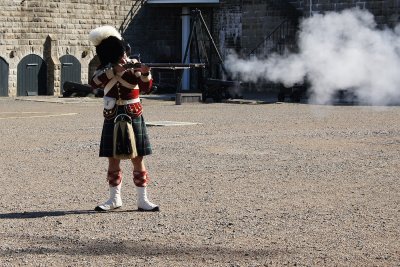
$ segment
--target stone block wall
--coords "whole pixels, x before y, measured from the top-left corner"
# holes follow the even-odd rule
[[[17,96],[17,67],[22,58],[30,54],[38,55],[51,67],[48,71],[48,83],[47,94],[52,95],[60,95],[62,91],[60,83],[60,65],[59,58],[67,54],[75,57],[81,64],[81,83],[87,83],[90,75],[94,70],[96,63],[95,50],[88,40],[88,34],[93,28],[103,25],[111,25],[119,29],[122,24],[124,27],[123,38],[131,44],[133,54],[140,54],[143,62],[181,62],[181,6],[156,7],[143,4],[141,0],[132,1],[122,0],[111,1],[103,0],[51,0],[47,1],[37,0],[0,0],[0,56],[9,66],[8,89],[8,96]],[[157,83],[160,79],[174,87],[179,77],[179,72],[153,70],[154,76]]]
[[[306,17],[310,16],[310,12],[317,13],[323,13],[329,11],[340,11],[345,9],[357,7],[361,9],[366,9],[374,15],[377,22],[380,26],[384,27],[386,26],[391,27],[400,21],[400,0],[310,0],[288,0],[290,3],[303,12],[304,16]]]
[[[48,83],[47,94],[56,95],[61,94],[60,81],[60,57],[67,54],[74,56],[81,64],[81,83],[87,83],[95,64],[95,53],[94,48],[87,39],[89,31],[98,26],[108,24],[117,28],[125,24],[123,36],[131,44],[133,53],[140,53],[143,62],[181,62],[181,6],[160,7],[147,5],[142,6],[140,0],[135,1],[119,0],[110,1],[104,0],[47,0],[0,0],[0,57],[9,65],[8,96],[17,96],[17,67],[22,58],[30,54],[39,55],[50,67],[48,71]],[[288,15],[277,4],[279,0],[220,0],[220,5],[212,7],[202,7],[201,9],[223,60],[231,50],[245,56]],[[310,13],[310,2],[312,12],[338,11],[356,6],[370,10],[376,17],[379,24],[383,26],[391,26],[399,22],[400,0],[291,0],[286,1],[298,9],[306,18]],[[157,82],[162,80],[174,86],[179,79],[179,72],[170,72],[154,71]],[[219,79],[223,71],[216,64],[219,60],[214,52],[206,56],[214,63],[208,75]],[[205,46],[209,52],[212,48],[209,41],[206,37]],[[132,9],[137,3],[140,7]]]
[[[52,62],[66,54],[74,55],[81,63],[82,69],[82,82],[87,84],[88,76],[88,66],[94,55],[94,50],[87,38],[88,34],[94,27],[106,24],[112,25],[118,28],[131,8],[134,1],[118,0],[111,1],[101,0],[69,0],[63,1],[57,0],[39,1],[27,0],[0,0],[0,55],[9,65],[9,96],[15,96],[17,89],[17,66],[22,58],[30,54],[35,54],[46,60],[53,58]],[[54,80],[54,85],[48,93],[58,95],[60,91],[60,77],[49,77]],[[46,39],[50,36],[52,41],[51,56],[46,55],[45,48]]]

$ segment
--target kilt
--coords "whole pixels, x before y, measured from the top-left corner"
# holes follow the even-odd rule
[[[152,150],[150,144],[146,126],[143,116],[135,117],[137,118],[131,116],[132,122],[132,127],[135,135],[136,145],[138,156],[144,156],[152,154]],[[100,145],[100,149],[99,156],[102,157],[113,157],[113,145],[114,123],[114,119],[104,119]],[[125,113],[123,106],[118,106],[117,114]]]

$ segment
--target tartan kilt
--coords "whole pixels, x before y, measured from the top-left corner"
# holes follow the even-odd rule
[[[138,156],[144,156],[152,154],[152,150],[148,135],[146,126],[145,121],[142,115],[137,117],[130,116],[132,120],[132,127],[135,135],[136,147]],[[99,156],[102,157],[113,157],[113,143],[114,137],[113,139],[114,129],[114,118],[110,119],[104,119],[100,145],[100,149]],[[125,113],[123,106],[119,106],[118,110],[116,115],[123,113]]]

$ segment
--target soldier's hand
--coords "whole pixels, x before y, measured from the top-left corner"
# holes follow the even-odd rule
[[[146,66],[145,64],[141,64],[140,72],[143,74],[149,73],[150,71],[150,67]]]

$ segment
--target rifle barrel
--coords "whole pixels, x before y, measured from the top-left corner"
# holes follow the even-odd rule
[[[200,68],[205,68],[205,63],[128,63],[123,66],[126,68],[132,68],[136,69],[141,68],[142,65],[144,65],[154,69],[165,69],[176,70],[181,69]]]

